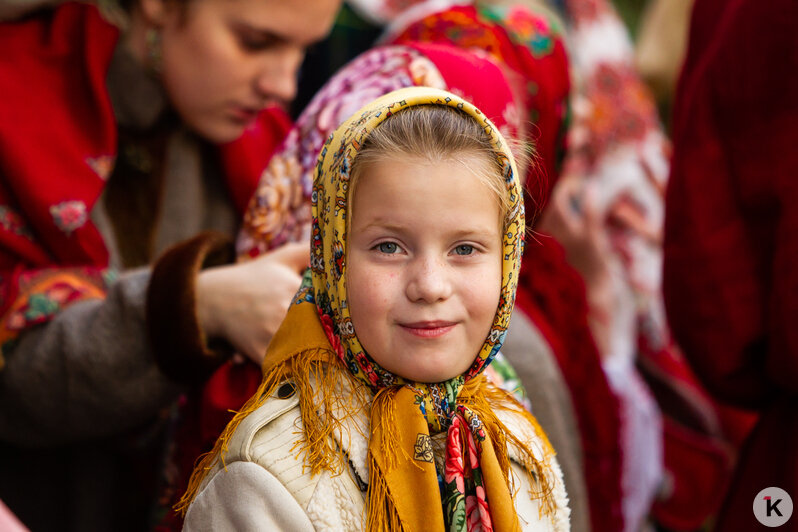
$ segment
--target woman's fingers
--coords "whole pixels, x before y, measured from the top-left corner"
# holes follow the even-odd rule
[[[263,256],[258,260],[271,260],[279,262],[300,274],[309,266],[310,251],[308,243],[289,243]]]

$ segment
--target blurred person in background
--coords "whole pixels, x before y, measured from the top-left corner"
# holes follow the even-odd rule
[[[175,401],[188,384],[198,386],[235,351],[258,363],[300,282],[300,273],[307,265],[306,245],[289,245],[248,264],[213,268],[234,258],[231,238],[263,168],[291,124],[283,109],[295,95],[297,73],[306,47],[325,36],[339,7],[337,0],[315,0],[289,4],[276,0],[140,0],[114,11],[115,25],[94,6],[69,2],[52,8],[16,0],[0,6],[0,14],[7,19],[0,28],[0,92],[5,96],[0,109],[0,414],[0,496],[26,525],[36,530],[144,530],[159,518],[152,513],[154,489],[163,470],[162,447]],[[161,353],[162,369],[156,366],[154,353]]]
[[[752,0],[697,0],[693,8],[688,49],[674,104],[672,170],[666,198],[664,261],[664,294],[669,320],[674,334],[704,384],[718,401],[758,411],[760,418],[742,447],[740,459],[715,529],[720,532],[759,529],[751,508],[759,491],[769,487],[780,487],[795,499],[798,492],[798,343],[797,260],[798,200],[798,98],[798,4],[790,0],[759,2]],[[798,530],[795,514],[781,529]]]

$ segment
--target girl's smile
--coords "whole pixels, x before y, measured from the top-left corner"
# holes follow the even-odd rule
[[[458,323],[446,321],[432,321],[428,322],[416,322],[408,324],[398,324],[408,333],[421,338],[437,338],[442,337],[449,332],[453,330]]]

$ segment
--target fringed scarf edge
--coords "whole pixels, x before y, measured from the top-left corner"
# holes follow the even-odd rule
[[[278,363],[267,371],[257,391],[234,416],[217,440],[212,450],[201,456],[190,478],[187,490],[173,509],[184,516],[211,471],[220,462],[225,467],[224,459],[230,441],[243,420],[262,406],[285,380],[291,379],[298,390],[304,437],[292,448],[292,453],[297,447],[312,475],[327,471],[335,475],[344,473],[349,463],[335,442],[334,434],[344,434],[352,425],[345,422],[365,409],[380,408],[386,413],[381,417],[388,427],[396,424],[391,415],[394,388],[385,388],[370,399],[371,391],[342,368],[334,352],[328,349],[315,348],[301,352]],[[514,489],[508,447],[513,446],[519,459],[519,463],[530,479],[530,498],[541,501],[540,515],[553,516],[557,508],[552,493],[555,480],[550,462],[555,454],[544,432],[533,417],[511,394],[479,377],[466,384],[459,398],[482,419],[488,431],[508,489]],[[368,509],[366,529],[370,531],[403,530],[402,524],[383,476],[374,472],[380,470],[370,451],[366,457],[370,473],[367,493]],[[497,408],[518,415],[532,426],[534,434],[541,441],[542,455],[539,460],[523,440],[511,431],[493,412]],[[400,458],[399,452],[387,437],[379,443],[385,449],[389,467],[394,467]],[[342,379],[347,379],[351,394],[340,394]],[[381,432],[386,435],[393,433],[389,429]],[[370,440],[368,434],[361,435]]]

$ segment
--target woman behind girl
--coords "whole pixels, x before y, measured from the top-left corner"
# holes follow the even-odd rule
[[[196,470],[184,502],[187,529],[248,528],[298,530],[444,530],[568,530],[568,507],[560,471],[547,439],[532,416],[508,394],[487,383],[482,373],[500,350],[514,301],[525,228],[521,190],[513,158],[500,134],[478,109],[448,92],[425,88],[408,88],[388,94],[362,109],[334,133],[321,151],[315,177],[312,208],[311,270],[267,352],[261,388],[221,435],[215,449]]]
[[[40,0],[19,0],[0,7],[0,16],[26,15],[0,26],[0,177],[0,498],[32,530],[148,530],[157,516],[151,516],[155,487],[172,474],[160,457],[175,403],[187,384],[199,388],[211,372],[236,351],[259,363],[298,287],[308,259],[305,245],[288,245],[246,265],[218,266],[234,257],[220,233],[232,237],[261,172],[291,123],[278,106],[293,99],[297,70],[306,46],[326,35],[341,1],[311,0],[291,4],[280,0],[123,0],[125,24],[115,25],[90,3],[65,2],[57,7],[34,10]],[[154,356],[167,353],[170,361],[159,369]],[[196,402],[190,399],[184,411],[192,412]],[[42,513],[41,500],[51,501]]]

